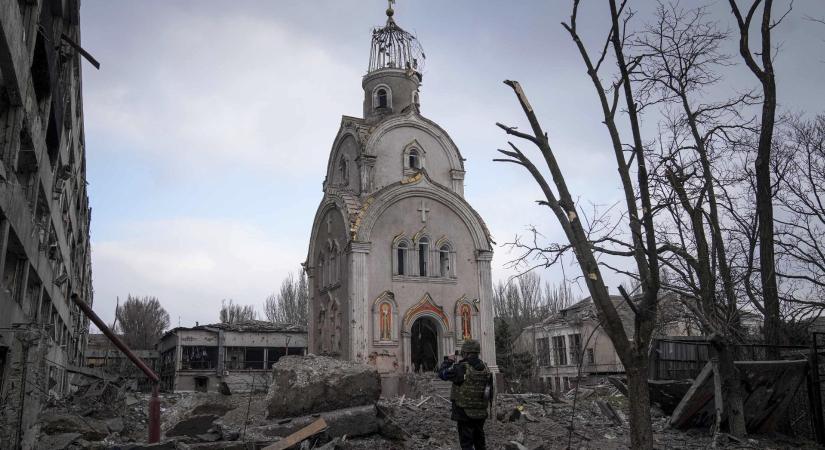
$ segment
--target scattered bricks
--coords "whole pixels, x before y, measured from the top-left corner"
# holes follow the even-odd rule
[[[377,402],[381,391],[379,374],[372,366],[320,356],[310,355],[306,356],[283,356],[273,367],[273,380],[266,399],[267,403],[268,418],[296,417],[310,414],[363,405],[371,405]]]

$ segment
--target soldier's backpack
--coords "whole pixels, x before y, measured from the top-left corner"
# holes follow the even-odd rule
[[[456,399],[456,404],[462,408],[467,416],[472,419],[483,419],[488,417],[487,408],[489,404],[489,395],[492,377],[490,372],[485,363],[481,370],[474,369],[471,365],[464,363],[464,380],[461,385],[457,386]]]

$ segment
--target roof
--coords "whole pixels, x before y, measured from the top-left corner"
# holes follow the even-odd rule
[[[559,312],[548,317],[540,323],[544,325],[561,321],[582,320],[592,318],[596,318],[596,312],[592,297],[587,297],[572,305],[559,311]],[[618,310],[629,309],[625,306],[623,309],[624,299],[622,296],[612,295],[609,297]]]
[[[220,330],[232,332],[267,333],[307,333],[307,327],[303,325],[284,323],[275,323],[267,321],[253,320],[231,323],[220,323],[201,325],[197,325],[193,327],[176,327],[166,332],[161,339],[163,339],[169,335],[182,331],[209,331]]]

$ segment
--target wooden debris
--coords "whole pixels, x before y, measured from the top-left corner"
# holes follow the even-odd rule
[[[807,368],[807,360],[781,360],[777,361],[735,361],[743,387],[745,419],[748,433],[766,433],[775,431],[780,418],[787,408],[804,379]],[[713,367],[709,361],[702,370],[671,416],[670,425],[677,429],[685,429],[693,427],[711,427],[715,425],[717,392]]]
[[[596,400],[596,403],[601,411],[602,414],[610,420],[617,426],[621,426],[624,424],[622,419],[615,410],[612,405],[602,400]]]
[[[399,406],[403,406],[403,405],[405,401],[405,394],[402,394],[399,401]]]
[[[303,428],[291,434],[283,439],[264,448],[263,450],[284,450],[305,440],[323,431],[327,428],[327,424],[323,417],[322,417]]]
[[[414,406],[419,407],[420,407],[425,403],[431,399],[431,396],[429,396],[423,399]]]

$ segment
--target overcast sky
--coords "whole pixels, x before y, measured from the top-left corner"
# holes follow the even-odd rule
[[[312,221],[320,199],[327,158],[342,115],[361,116],[361,78],[367,68],[371,28],[384,23],[385,0],[267,1],[139,1],[83,0],[81,12],[82,45],[102,63],[99,72],[84,62],[83,81],[88,177],[92,209],[92,242],[95,310],[111,323],[117,297],[156,295],[169,312],[173,326],[217,321],[221,298],[260,307],[289,272],[297,272],[305,258]],[[470,1],[400,0],[395,7],[397,24],[418,35],[427,57],[421,96],[421,112],[448,131],[466,159],[466,197],[487,223],[497,243],[502,245],[534,224],[550,239],[561,239],[559,227],[547,209],[534,204],[541,194],[519,167],[492,162],[496,149],[508,145],[495,121],[524,126],[522,114],[504,79],[520,80],[544,124],[571,187],[582,204],[611,205],[621,198],[614,160],[594,92],[575,47],[559,23],[570,15],[570,1]],[[825,27],[803,18],[825,16],[821,0],[800,0],[777,31],[779,100],[783,110],[817,112],[825,102]],[[596,46],[605,33],[604,1],[590,1],[581,6],[579,26],[588,45]],[[743,90],[756,86],[754,77],[737,60],[720,90]],[[513,256],[498,246],[493,263],[494,281],[514,274],[504,266]],[[709,3],[713,16],[726,27],[734,25],[726,1]],[[652,1],[635,1],[637,25],[649,20]],[[562,267],[541,271],[544,280],[561,281]],[[567,277],[575,275],[577,267],[566,266]],[[783,11],[787,2],[779,0],[775,7]],[[612,277],[609,284],[616,285],[624,278]]]

